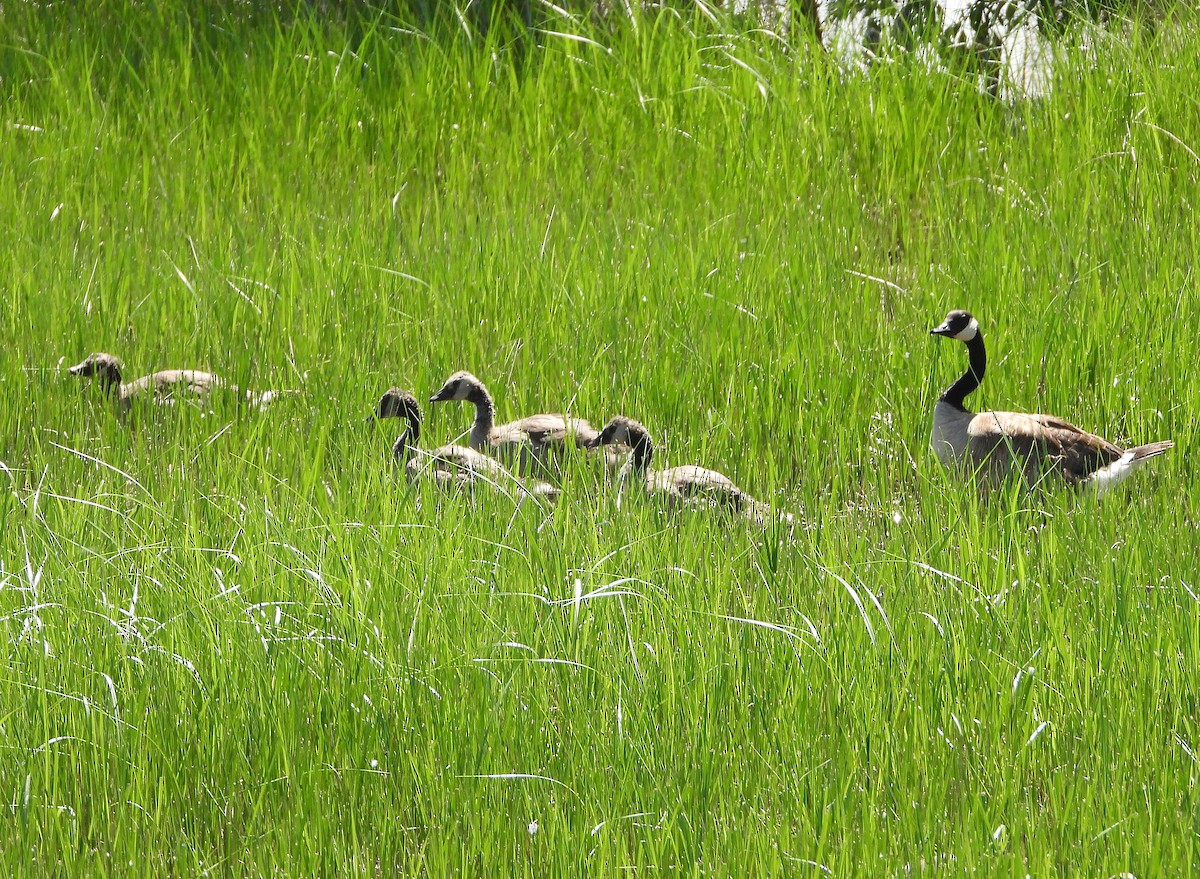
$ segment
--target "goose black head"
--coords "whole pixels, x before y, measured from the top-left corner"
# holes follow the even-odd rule
[[[942,324],[930,330],[930,334],[956,339],[965,342],[969,342],[979,334],[979,326],[977,321],[969,312],[962,310],[952,310],[947,315]]]

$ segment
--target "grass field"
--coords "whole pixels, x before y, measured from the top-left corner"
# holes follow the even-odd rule
[[[566,21],[532,50],[452,32],[430,39],[390,20],[273,22],[6,4],[0,19],[0,340],[0,867],[6,875],[207,875],[1184,876],[1200,867],[1200,593],[1196,343],[1200,114],[1200,33],[1190,13],[1152,38],[1131,31],[1065,48],[1046,99],[1006,105],[979,93],[972,79],[896,57],[859,72],[766,34],[660,16],[610,34]],[[502,418],[566,408],[599,424],[619,412],[645,421],[666,461],[712,466],[805,522],[793,533],[616,498],[586,463],[569,472],[558,509],[409,489],[386,463],[394,431],[361,423],[389,384],[430,394],[462,367],[489,382]],[[1178,448],[1100,504],[1065,494],[979,496],[942,472],[927,449],[932,400],[965,366],[962,348],[927,336],[952,306],[978,314],[993,358],[976,406],[1051,411],[1122,443],[1174,438]],[[64,370],[95,349],[122,356],[131,377],[165,367],[208,367],[247,387],[304,389],[261,416],[225,402],[119,419],[99,393]],[[427,406],[426,445],[451,441],[471,423],[466,404]]]

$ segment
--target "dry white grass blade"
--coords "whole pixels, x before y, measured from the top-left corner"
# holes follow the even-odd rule
[[[51,441],[49,445],[72,454],[113,472],[123,477],[138,488],[153,500],[153,496],[137,479],[127,472],[98,458],[73,448]]]
[[[1195,763],[1200,761],[1192,747],[1177,734],[1176,733],[1175,738],[1177,742],[1192,761]]]
[[[388,267],[359,262],[354,263],[362,268],[367,268],[405,279],[419,284],[427,288],[431,285],[426,281],[414,275]]]
[[[845,269],[846,274],[874,282],[885,286],[901,294],[907,294],[907,290],[895,283],[886,279],[850,269]]]
[[[929,613],[922,611],[917,611],[918,614],[925,617],[931,621],[937,630],[940,636],[944,638],[945,634],[943,627],[935,616]]]
[[[859,594],[849,582],[839,575],[828,569],[823,566],[818,565],[819,569],[839,582],[847,591],[858,608],[873,646],[877,644],[877,640],[876,635],[868,614]]]
[[[33,749],[30,755],[35,755],[51,747],[56,744],[66,741],[75,741],[82,742],[86,744],[92,744],[91,742],[76,736],[63,735],[50,738],[40,746]],[[87,706],[86,697],[82,697],[84,700],[85,709]]]
[[[260,316],[262,315],[262,310],[253,300],[250,296],[243,291],[230,279],[226,279],[227,285],[232,289],[254,309],[256,313]]]
[[[27,689],[41,694],[75,702],[86,710],[94,711],[121,727],[136,731],[140,731],[138,727],[114,715],[91,703],[86,696],[66,692],[36,685],[20,680],[8,679],[2,683]]]
[[[554,31],[546,30],[540,30],[539,33],[548,36],[553,36],[593,46],[608,54],[612,53],[611,49],[589,38],[580,35]]]
[[[1024,746],[1026,748],[1033,744],[1043,733],[1051,725],[1049,721],[1042,721],[1030,736]]]
[[[470,774],[453,776],[458,779],[469,780],[530,781],[545,781],[563,788],[578,797],[577,793],[568,785],[561,781],[552,777],[533,773],[512,772],[511,773]]]
[[[779,633],[791,639],[804,643],[804,633],[792,627],[755,619],[719,614],[715,617],[728,621],[765,629]]]
[[[416,607],[414,611],[406,648],[406,656],[411,662],[415,647],[417,625],[422,606],[422,600],[418,599]]]
[[[640,818],[655,816],[659,819],[656,826],[666,817],[666,813],[646,812],[639,812],[621,816],[619,818],[603,821],[594,826],[590,832],[590,836],[594,836],[602,830],[605,826],[613,821],[635,821]]]
[[[1158,132],[1179,145],[1195,162],[1200,163],[1200,155],[1178,136],[1164,128],[1152,123],[1139,120],[1135,120],[1135,124],[1144,126]]]
[[[787,857],[787,860],[800,864],[815,867],[821,872],[827,875],[833,875],[833,871],[829,867],[814,860],[794,857]]]
[[[613,581],[586,593],[582,593],[582,582],[576,578],[576,588],[574,593],[571,597],[548,601],[548,603],[558,606],[572,605],[578,607],[584,602],[595,599],[625,596],[644,598],[641,593],[631,590],[620,590],[616,587],[629,583],[638,583],[653,588],[657,588],[654,584],[639,578],[625,577]]]
[[[169,253],[163,251],[164,255],[170,263],[176,274],[190,292],[195,296],[196,291],[192,283],[177,265],[171,257]]]
[[[43,493],[46,497],[68,502],[79,504],[106,511],[118,516],[123,519],[128,519],[128,516],[113,508],[97,502],[77,497],[61,495],[47,491]]]
[[[631,658],[635,672],[640,680],[643,676],[637,657],[627,610],[625,606],[623,597],[617,597],[622,614],[625,626],[625,632]]]

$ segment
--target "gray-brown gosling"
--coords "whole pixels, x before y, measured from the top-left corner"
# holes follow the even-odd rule
[[[560,493],[558,489],[542,481],[531,479],[523,480],[511,473],[496,460],[478,451],[459,445],[446,445],[426,452],[416,447],[420,439],[422,415],[417,399],[411,392],[393,387],[383,394],[374,413],[368,419],[369,423],[396,416],[408,424],[394,443],[392,452],[394,464],[403,468],[408,481],[428,480],[448,489],[470,489],[479,484],[485,484],[499,491],[506,491],[515,487],[518,491],[553,501],[557,500]]]
[[[123,384],[120,361],[113,355],[99,352],[91,354],[81,362],[68,370],[71,375],[82,377],[93,377],[103,385],[106,392],[115,397],[121,409],[127,409],[134,401],[142,400],[171,406],[177,399],[201,401],[209,397],[218,387],[238,395],[239,389],[211,373],[195,370],[163,370]],[[252,406],[263,409],[281,395],[300,393],[296,391],[270,391],[260,392],[246,391],[243,398]]]
[[[1072,486],[1093,488],[1099,495],[1128,477],[1146,461],[1171,449],[1175,443],[1166,440],[1124,449],[1056,417],[1047,415],[991,411],[973,413],[964,406],[965,398],[980,386],[986,370],[986,350],[977,319],[964,310],[950,310],[943,323],[929,333],[965,343],[969,356],[968,370],[938,398],[934,407],[931,446],[938,459],[949,469],[979,470],[994,480],[1019,472],[1031,487],[1049,474]]]
[[[571,448],[592,448],[598,433],[586,420],[558,414],[543,414],[533,415],[497,426],[494,422],[495,407],[492,397],[483,382],[469,372],[459,371],[450,376],[439,391],[431,397],[430,402],[465,401],[475,405],[475,418],[468,443],[472,449],[486,451],[518,466],[524,473],[539,468],[554,469],[560,457]]]
[[[695,508],[728,509],[739,513],[760,524],[764,524],[776,518],[786,522],[792,522],[792,515],[784,513],[776,515],[768,504],[756,501],[722,473],[697,466],[680,466],[662,470],[649,470],[653,454],[653,443],[649,432],[641,423],[624,416],[614,416],[602,429],[592,444],[598,446],[621,444],[629,446],[631,450],[619,476],[623,485],[631,479],[643,484],[647,492],[663,496],[673,505]]]

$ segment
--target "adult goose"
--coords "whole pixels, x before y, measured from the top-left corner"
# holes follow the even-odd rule
[[[394,443],[392,453],[394,463],[403,468],[409,481],[428,480],[448,489],[472,489],[481,483],[504,493],[515,487],[518,491],[554,501],[558,499],[559,489],[538,480],[523,480],[515,476],[494,459],[478,451],[458,445],[446,445],[426,452],[416,447],[420,440],[422,413],[414,394],[399,388],[391,388],[383,394],[369,422],[395,417],[404,420],[407,426]]]
[[[485,451],[513,464],[525,472],[541,469],[555,470],[563,455],[573,449],[593,447],[598,433],[587,420],[556,414],[536,414],[500,425],[495,425],[495,408],[492,396],[483,382],[469,372],[459,371],[450,376],[439,391],[431,397],[430,402],[465,401],[475,405],[475,417],[468,442],[472,449]],[[612,458],[613,465],[619,465],[619,460]]]
[[[212,395],[215,390],[222,389],[238,394],[238,388],[227,383],[214,374],[196,370],[164,370],[127,382],[122,382],[120,361],[111,354],[96,352],[68,370],[71,375],[82,377],[94,377],[117,401],[122,410],[128,409],[133,402],[143,400],[163,405],[172,405],[177,400],[203,401]],[[299,393],[295,391],[269,391],[258,393],[246,390],[244,397],[247,403],[262,410],[280,395]]]
[[[631,449],[627,461],[619,473],[622,486],[631,479],[643,485],[648,493],[663,496],[670,505],[693,508],[725,509],[739,513],[762,525],[775,517],[770,506],[753,499],[722,473],[697,466],[680,466],[662,470],[649,470],[653,454],[653,443],[649,432],[641,423],[624,416],[614,416],[602,429],[592,442],[594,446],[626,445]],[[791,515],[784,513],[777,517],[790,523]]]
[[[950,310],[943,323],[929,333],[965,343],[969,357],[968,370],[937,399],[934,409],[931,443],[934,453],[945,467],[978,470],[995,480],[1019,471],[1031,487],[1049,475],[1074,486],[1089,487],[1102,493],[1125,479],[1146,461],[1171,449],[1175,443],[1167,440],[1125,449],[1056,417],[1047,415],[991,411],[973,413],[965,407],[965,398],[980,386],[986,370],[986,350],[977,319],[964,310]]]

